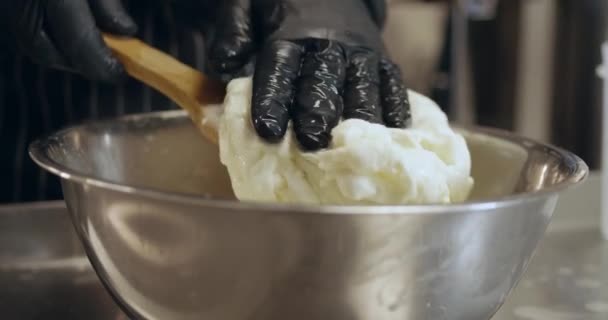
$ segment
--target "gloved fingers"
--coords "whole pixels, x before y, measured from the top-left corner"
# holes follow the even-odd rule
[[[283,0],[252,0],[253,10],[253,20],[256,27],[255,31],[257,40],[261,42],[267,39],[268,36],[278,28],[285,17],[285,9]]]
[[[292,102],[295,91],[294,84],[299,73],[300,66],[303,49],[301,45],[288,41],[273,41],[264,47],[262,51],[258,54],[257,63],[253,79],[252,120],[257,133],[265,140],[271,142],[276,142],[283,138],[286,132],[289,120],[289,108]]]
[[[40,64],[51,67],[61,67],[65,68],[67,63],[55,46],[48,35],[43,28],[44,14],[43,8],[38,5],[27,5],[23,3],[19,9],[23,14],[22,18],[12,17],[14,19],[14,32],[17,36],[17,44],[31,59]],[[5,8],[2,10],[9,10]]]
[[[254,33],[251,15],[251,9],[250,0],[225,0],[221,2],[216,23],[214,27],[214,33],[209,55],[209,63],[214,73],[225,74],[231,74],[236,72],[244,66],[249,60],[254,50]]]
[[[126,75],[124,69],[103,41],[87,2],[80,0],[64,0],[60,1],[48,1],[46,6],[48,26],[52,37],[60,50],[74,69],[91,79],[109,82],[114,82],[122,79]]]
[[[380,92],[382,99],[383,121],[389,127],[400,128],[404,128],[411,125],[411,116],[410,105],[407,91],[403,81],[399,67],[392,62],[386,59],[381,59],[380,64]]]
[[[376,53],[369,50],[357,50],[350,55],[350,63],[346,71],[346,79],[343,97],[344,101],[344,112],[343,116],[345,119],[354,118],[365,120],[374,123],[382,123],[382,110],[379,87],[380,83],[379,72],[379,62]]]
[[[307,42],[307,51],[304,56],[297,85],[295,99],[292,109],[292,115],[296,137],[304,149],[311,150],[316,150],[328,147],[331,137],[330,132],[338,123],[343,111],[342,91],[345,77],[346,61],[343,47],[337,41],[313,39]]]
[[[30,59],[35,62],[43,66],[59,69],[69,70],[68,64],[61,54],[54,45],[46,33],[41,29],[35,37],[36,38],[20,39],[19,44]]]
[[[97,25],[103,30],[115,34],[129,36],[134,36],[137,32],[137,25],[130,16],[123,5],[122,0],[88,0],[92,12],[96,20]]]

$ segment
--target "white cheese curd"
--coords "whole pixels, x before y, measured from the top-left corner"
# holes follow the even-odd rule
[[[234,79],[228,86],[223,112],[219,121],[219,145],[221,162],[227,167],[235,195],[242,201],[348,205],[359,204],[415,204],[460,202],[466,200],[473,185],[470,155],[464,138],[450,128],[447,117],[431,99],[409,90],[413,124],[408,129],[396,129],[355,119],[342,121],[332,132],[332,141],[329,148],[315,152],[302,151],[290,127],[284,140],[276,144],[267,143],[257,136],[250,117],[252,82],[250,78]]]

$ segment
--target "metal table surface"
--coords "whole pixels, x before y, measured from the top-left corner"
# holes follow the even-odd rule
[[[118,320],[127,319],[104,289],[89,264],[75,235],[64,206],[62,202],[10,206],[0,206],[0,319],[64,319]],[[599,229],[599,204],[600,198],[599,177],[593,174],[584,185],[564,195],[561,199],[554,219],[524,277],[493,320],[593,320],[608,319],[608,242],[602,240]]]

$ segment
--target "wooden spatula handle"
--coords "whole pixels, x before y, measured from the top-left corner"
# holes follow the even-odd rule
[[[103,34],[105,42],[123,64],[130,75],[162,93],[175,102],[182,108],[186,110],[193,121],[202,133],[213,142],[217,142],[217,129],[214,124],[204,121],[204,109],[205,105],[217,104],[222,102],[225,94],[225,86],[220,82],[210,79],[197,70],[190,67],[180,62],[169,55],[146,44],[138,39]]]

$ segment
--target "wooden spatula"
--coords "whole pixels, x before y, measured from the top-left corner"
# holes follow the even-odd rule
[[[225,93],[225,87],[223,83],[210,79],[200,72],[180,62],[171,56],[146,44],[138,39],[104,34],[103,36],[106,43],[125,67],[128,74],[162,93],[188,112],[189,116],[204,136],[212,142],[217,143],[218,137],[216,122],[206,120],[207,114],[204,108],[207,106],[222,103]]]

